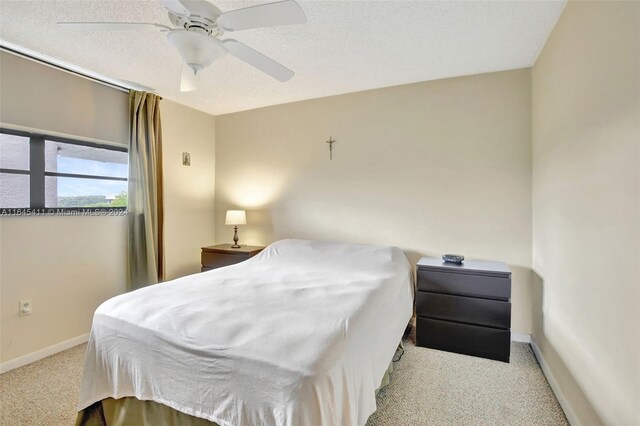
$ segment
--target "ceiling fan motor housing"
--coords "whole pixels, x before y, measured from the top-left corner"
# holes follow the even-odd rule
[[[173,24],[186,30],[216,37],[222,33],[218,27],[217,22],[217,17],[222,13],[216,6],[206,1],[181,0],[181,3],[185,4],[189,11],[189,16],[181,16],[168,12],[169,18]]]

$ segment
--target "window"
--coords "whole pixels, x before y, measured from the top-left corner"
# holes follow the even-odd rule
[[[86,209],[99,210],[125,211],[127,200],[128,155],[125,148],[115,147],[40,135],[30,134],[0,129],[0,208],[3,214],[20,214],[27,210],[37,210],[45,214]]]

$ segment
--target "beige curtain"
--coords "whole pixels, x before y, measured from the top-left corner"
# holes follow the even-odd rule
[[[128,200],[128,286],[131,291],[164,280],[163,208],[162,136],[159,104],[161,99],[159,96],[145,92],[131,91],[129,100],[130,104],[130,130]]]

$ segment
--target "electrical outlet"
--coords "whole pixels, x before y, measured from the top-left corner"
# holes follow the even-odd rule
[[[189,152],[183,152],[182,155],[182,165],[185,166],[190,166],[191,164],[191,156]]]
[[[32,301],[31,299],[27,299],[25,300],[21,300],[19,303],[19,316],[31,315],[32,311]]]

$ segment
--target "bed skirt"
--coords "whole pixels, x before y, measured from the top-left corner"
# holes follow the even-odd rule
[[[143,401],[131,396],[118,399],[107,398],[97,402],[79,412],[76,421],[76,426],[142,426],[146,425],[161,426],[220,426],[216,423],[208,420],[183,413],[165,405],[152,401]],[[400,359],[396,355],[386,371],[379,387],[376,392],[388,385],[395,363]],[[405,350],[401,341],[396,354]]]

